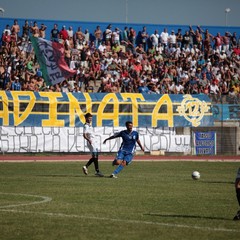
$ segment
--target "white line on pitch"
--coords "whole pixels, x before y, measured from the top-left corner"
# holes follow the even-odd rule
[[[216,228],[205,227],[197,226],[186,225],[178,224],[164,223],[147,221],[131,220],[121,219],[107,218],[90,216],[72,215],[60,213],[39,212],[26,211],[16,210],[4,209],[0,209],[0,211],[5,212],[9,212],[18,213],[43,215],[53,217],[72,218],[90,219],[97,220],[107,221],[122,222],[136,224],[156,225],[160,226],[171,227],[184,228],[188,228],[200,230],[209,231],[228,232],[235,232],[239,233],[240,231],[234,229]]]
[[[52,198],[45,196],[33,195],[29,194],[15,193],[4,193],[0,192],[0,195],[7,195],[22,196],[38,198],[39,198],[43,199],[39,201],[35,201],[27,203],[22,203],[10,205],[2,206],[0,206],[0,209],[5,208],[3,209],[7,208],[23,206],[25,206],[38,204],[47,203],[45,202],[49,202],[53,199]]]

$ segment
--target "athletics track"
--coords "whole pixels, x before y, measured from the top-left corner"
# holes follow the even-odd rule
[[[90,155],[72,154],[74,155],[66,154],[58,154],[44,155],[42,154],[36,155],[17,154],[3,154],[3,152],[0,156],[0,162],[46,162],[51,161],[49,162],[68,161],[85,161],[89,159]],[[188,156],[190,155],[184,156],[166,156],[152,155],[146,154],[144,155],[137,155],[134,157],[134,161],[211,161],[234,162],[240,162],[240,156]],[[101,155],[100,153],[99,160],[102,161],[111,161],[114,159],[115,155]]]

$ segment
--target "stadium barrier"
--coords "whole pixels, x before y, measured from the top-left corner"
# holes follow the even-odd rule
[[[100,145],[100,152],[116,152],[120,145],[120,138],[105,145],[101,143],[113,133],[124,128],[125,121],[131,120],[140,134],[140,139],[144,145],[147,152],[163,154],[178,153],[190,155],[198,154],[205,155],[225,154],[232,155],[239,155],[240,137],[239,123],[240,119],[240,107],[236,99],[220,98],[204,95],[150,95],[122,93],[117,94],[97,93],[55,93],[41,92],[37,93],[16,91],[8,92],[0,91],[0,145],[2,153],[21,152],[88,152],[83,137],[84,113],[90,111],[93,115],[93,126]]]

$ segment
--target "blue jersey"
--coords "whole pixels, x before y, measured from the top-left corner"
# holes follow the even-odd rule
[[[139,138],[139,135],[137,131],[128,132],[127,130],[123,130],[115,135],[115,137],[121,137],[122,139],[122,143],[120,149],[120,150],[125,151],[131,153],[133,153],[135,150],[136,146],[136,142]]]

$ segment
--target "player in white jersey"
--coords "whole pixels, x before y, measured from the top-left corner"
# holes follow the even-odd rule
[[[98,143],[95,136],[92,125],[91,126],[92,120],[92,115],[89,113],[88,112],[85,116],[86,124],[85,122],[84,127],[83,136],[85,140],[86,138],[87,144],[87,145],[92,155],[92,156],[89,160],[86,165],[82,168],[85,175],[88,175],[88,168],[93,162],[95,167],[96,172],[95,175],[101,177],[105,176],[99,171],[98,158]]]

